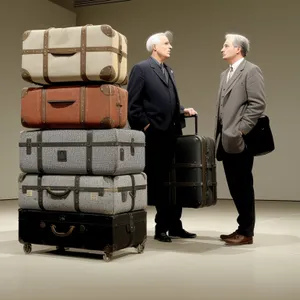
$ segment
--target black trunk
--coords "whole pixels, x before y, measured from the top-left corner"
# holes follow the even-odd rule
[[[81,213],[42,211],[19,209],[19,242],[28,246],[29,244],[31,252],[31,244],[47,245],[52,246],[83,249],[104,251],[107,256],[110,256],[113,252],[130,247],[139,247],[139,251],[143,250],[147,235],[146,211],[137,211],[115,215],[105,215]]]

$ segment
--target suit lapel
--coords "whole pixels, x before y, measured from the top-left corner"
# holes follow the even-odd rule
[[[226,83],[227,76],[228,72],[227,71],[226,76],[224,76],[223,84],[224,84],[226,89],[225,94],[225,96],[229,93],[236,83],[238,79],[241,75],[245,67],[246,61],[245,59],[238,67],[228,82]],[[225,83],[224,81],[225,79]]]
[[[221,100],[221,96],[223,88],[225,88],[226,82],[226,80],[228,72],[225,72],[222,76],[220,83],[219,91],[218,95],[217,104],[217,109],[219,115],[219,108]]]
[[[167,87],[167,83],[164,77],[160,68],[156,62],[154,62],[150,57],[149,59],[149,63],[151,67],[156,74],[162,81]]]
[[[220,84],[218,97],[219,99],[221,98],[221,94],[222,90],[226,85],[226,80],[228,72],[228,71],[224,73],[221,80]]]

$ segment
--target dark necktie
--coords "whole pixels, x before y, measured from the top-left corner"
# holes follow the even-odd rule
[[[161,64],[161,69],[167,83],[168,83],[168,75],[167,71],[164,66],[165,65]]]

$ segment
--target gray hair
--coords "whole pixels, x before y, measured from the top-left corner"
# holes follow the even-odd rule
[[[241,35],[237,34],[226,34],[225,37],[225,39],[232,39],[234,47],[241,47],[241,52],[244,57],[246,57],[247,54],[250,50],[250,44],[249,40],[245,37]]]
[[[173,39],[173,35],[172,32],[168,31],[165,32],[157,33],[150,36],[147,41],[146,43],[146,47],[147,51],[151,53],[153,50],[153,46],[156,44],[160,43],[160,38],[163,36],[167,37],[170,43],[171,43]]]

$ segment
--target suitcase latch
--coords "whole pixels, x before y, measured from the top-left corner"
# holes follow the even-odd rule
[[[134,138],[132,138],[131,141],[130,147],[131,151],[131,155],[134,156],[135,155],[134,142]]]
[[[119,60],[119,63],[123,62],[122,61],[122,55],[123,57],[122,52],[122,43],[120,43],[118,56]]]
[[[59,150],[58,152],[57,150],[57,158],[58,162],[66,162],[67,160],[67,151],[63,150]]]
[[[122,200],[123,203],[127,201],[127,192],[123,192],[125,191],[121,192],[121,196]]]
[[[26,142],[26,153],[27,155],[31,155],[32,151],[32,144],[31,139],[27,139]]]
[[[133,216],[134,215],[130,214],[129,219],[129,224],[127,225],[127,229],[129,233],[133,233],[135,231],[135,227],[134,223]]]
[[[120,161],[124,161],[124,150],[122,147],[120,150]]]

